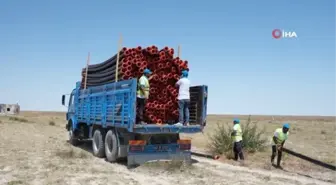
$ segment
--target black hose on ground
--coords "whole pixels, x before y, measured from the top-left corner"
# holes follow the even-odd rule
[[[284,148],[283,147],[282,151],[297,157],[304,160],[308,161],[312,163],[328,169],[336,171],[336,166],[332,165],[326,163],[309,157],[302,154],[300,154],[291,150]]]

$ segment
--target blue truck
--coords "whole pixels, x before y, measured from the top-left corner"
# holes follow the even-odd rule
[[[152,124],[140,125],[136,124],[136,101],[137,79],[130,79],[98,86],[81,89],[81,82],[76,82],[76,88],[72,90],[69,98],[68,106],[65,101],[67,95],[62,95],[62,105],[67,106],[68,110],[66,114],[67,123],[66,128],[69,134],[69,142],[74,146],[79,145],[86,140],[92,140],[92,150],[94,156],[102,158],[106,157],[106,161],[115,162],[121,159],[127,159],[127,166],[137,166],[149,161],[166,160],[180,160],[191,161],[191,141],[187,139],[180,139],[180,133],[196,133],[201,132],[206,125],[208,87],[205,85],[195,86],[190,88],[190,95],[191,99],[190,106],[190,126],[179,126],[172,124],[161,124],[163,125]]]

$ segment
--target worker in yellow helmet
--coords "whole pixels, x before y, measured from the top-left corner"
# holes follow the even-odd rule
[[[284,124],[282,128],[279,128],[275,130],[274,135],[272,138],[272,151],[271,162],[274,166],[274,161],[276,154],[277,152],[278,154],[277,159],[277,163],[276,167],[281,169],[282,168],[280,165],[282,154],[282,149],[285,142],[288,138],[289,130],[290,126],[287,122],[286,124]]]
[[[232,137],[234,144],[233,142],[234,159],[236,161],[237,161],[239,156],[240,160],[244,161],[244,157],[242,149],[242,139],[243,141],[242,134],[242,130],[240,124],[240,120],[238,119],[234,119],[233,124],[234,124],[232,134],[231,132],[231,137]]]
[[[148,69],[146,68],[143,73],[143,75],[139,78],[138,82],[137,93],[137,103],[138,111],[137,118],[138,116],[137,123],[138,124],[145,124],[144,119],[145,109],[146,101],[148,100],[149,96],[150,85],[149,81],[150,79],[150,75],[153,73]]]

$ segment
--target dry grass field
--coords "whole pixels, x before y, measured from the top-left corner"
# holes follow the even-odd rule
[[[318,160],[334,165],[336,165],[336,132],[335,117],[305,116],[271,116],[251,115],[251,122],[257,124],[260,129],[265,129],[264,137],[269,140],[272,136],[276,128],[280,128],[284,122],[290,123],[291,127],[289,134],[289,138],[284,147]],[[209,152],[209,135],[213,134],[217,128],[217,124],[227,124],[232,127],[232,119],[237,118],[241,119],[241,124],[245,124],[248,118],[246,115],[209,115],[207,119],[207,125],[203,133],[193,134],[194,135],[186,134],[182,136],[192,139],[192,145]],[[284,168],[288,171],[295,172],[310,176],[320,176],[322,173],[329,174],[329,179],[333,179],[335,182],[335,173],[310,163],[289,155],[285,153],[282,160]],[[247,153],[245,155],[247,159],[246,166],[269,169],[270,165],[271,146],[269,141],[268,146],[265,151],[251,154]],[[223,155],[221,160],[231,164],[235,164],[234,162],[226,159]]]
[[[336,183],[335,172],[325,169],[288,155],[284,156],[283,163],[284,171],[272,168],[269,164],[270,150],[247,155],[246,166],[240,166],[224,157],[217,161],[202,158],[194,157],[196,162],[190,167],[173,164],[156,166],[146,165],[130,170],[122,163],[111,164],[92,156],[89,143],[79,147],[73,147],[67,143],[67,133],[65,129],[65,113],[45,112],[23,112],[17,117],[0,116],[0,184],[39,184],[43,185],[50,184],[137,184],[268,184],[332,184]],[[266,127],[265,137],[270,137],[275,129],[285,121],[291,123],[290,137],[285,147],[325,162],[335,164],[335,117],[310,117],[252,116],[252,121],[257,123],[261,128]],[[207,150],[209,139],[208,135],[214,132],[217,123],[222,124],[229,122],[235,117],[241,118],[243,125],[248,116],[235,116],[209,115],[207,125],[203,134],[185,135],[182,136],[192,138],[192,144],[199,149]]]

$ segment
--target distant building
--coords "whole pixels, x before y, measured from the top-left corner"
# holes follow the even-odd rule
[[[17,104],[0,104],[0,115],[5,115],[9,114],[10,115],[15,115],[20,113],[20,106]]]

